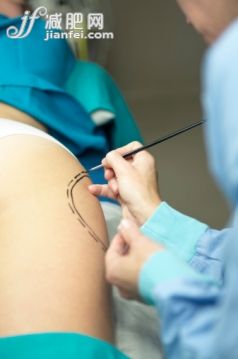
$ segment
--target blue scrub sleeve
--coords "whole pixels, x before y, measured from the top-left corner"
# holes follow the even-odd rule
[[[155,291],[157,287],[161,284],[171,281],[175,280],[180,277],[184,278],[195,279],[200,277],[200,275],[192,269],[184,262],[169,250],[162,250],[152,255],[144,264],[140,272],[139,283],[139,290],[142,297],[147,304],[156,304],[156,298]]]
[[[224,255],[230,229],[225,229],[220,231],[209,228],[207,225],[195,219],[183,214],[169,206],[166,202],[162,202],[152,215],[142,227],[141,230],[144,235],[164,245],[175,253],[180,258],[188,263],[196,271],[212,277],[217,281],[221,281],[223,276],[224,266]]]
[[[214,307],[219,299],[221,291],[219,285],[210,278],[195,271],[187,264],[169,250],[165,250],[154,254],[144,265],[140,273],[139,284],[140,294],[147,303],[155,305],[161,324],[161,331],[162,341],[167,359],[210,359],[217,356],[209,356],[208,351],[207,343],[211,343],[212,332],[216,324],[216,319],[217,313],[214,313]]]
[[[145,224],[143,225],[141,229],[143,233],[156,241],[166,245],[169,248],[175,251],[182,258],[187,261],[189,261],[195,253],[196,249],[196,245],[201,236],[205,233],[208,228],[207,225],[181,213],[174,209],[165,202],[162,202]]]

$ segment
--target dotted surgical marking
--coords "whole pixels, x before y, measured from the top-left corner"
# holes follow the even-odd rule
[[[75,204],[74,197],[74,190],[77,184],[81,182],[84,178],[89,178],[88,173],[87,171],[82,171],[71,180],[68,184],[66,193],[69,207],[72,212],[77,218],[81,225],[86,229],[88,233],[94,240],[96,242],[100,245],[103,251],[106,252],[107,248],[107,247],[94,231],[91,226],[87,223],[77,208]]]

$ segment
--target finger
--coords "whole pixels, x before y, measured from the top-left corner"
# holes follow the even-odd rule
[[[145,166],[145,161],[147,161],[151,162],[152,159],[153,161],[153,157],[147,150],[143,150],[131,156],[126,158],[127,161],[133,163],[133,162],[136,163],[136,161],[139,161],[139,163],[143,163]],[[137,141],[135,141],[123,147],[116,149],[116,152],[122,155],[122,156],[129,153],[134,151],[144,146],[143,145],[143,144]]]
[[[93,194],[95,196],[101,196],[113,199],[116,199],[116,197],[111,189],[108,185],[96,185],[92,184],[94,185],[89,185],[88,188],[91,194]]]
[[[117,152],[123,156],[124,155],[128,153],[129,152],[131,152],[143,146],[143,144],[137,141],[134,141],[124,146],[117,149],[116,148],[116,152]]]
[[[112,240],[107,253],[109,255],[117,255],[121,256],[124,255],[125,248],[126,244],[123,237],[118,233],[117,233]]]
[[[108,155],[112,152],[115,152],[121,155],[121,157],[129,152],[131,152],[143,146],[143,144],[137,141],[134,141],[122,147],[118,148],[113,151],[109,152]],[[105,167],[110,167],[109,162],[108,164],[107,155],[102,161],[102,163],[104,166]]]
[[[117,234],[113,239],[108,250],[107,251],[105,258],[105,262],[106,276],[107,281],[112,284],[116,284],[118,279],[118,269],[122,268],[120,264],[120,261],[123,256],[125,243],[123,237],[122,238],[120,234]],[[117,266],[114,266],[116,262]]]
[[[114,196],[118,196],[119,194],[119,188],[117,180],[115,178],[111,179],[108,183],[109,188],[110,188],[114,195]]]
[[[127,161],[132,161],[133,160],[133,162],[138,161],[144,164],[145,164],[144,161],[148,161],[147,162],[149,165],[154,164],[155,161],[153,156],[146,150],[144,150],[134,155],[132,160],[129,158],[128,157]],[[122,156],[139,148],[143,147],[143,144],[137,141],[134,141],[123,147],[116,149],[116,152],[120,153]]]
[[[115,173],[116,177],[124,176],[128,176],[128,174],[132,171],[132,167],[130,163],[125,160],[120,154],[115,151],[112,151],[108,153],[106,157],[106,163],[109,168],[113,169],[114,173]]]
[[[140,231],[139,228],[136,223],[128,219],[123,219],[120,224],[118,228],[120,234],[123,238],[127,245],[131,246],[132,244],[133,246],[134,241],[138,241],[139,239],[143,237],[143,236]]]
[[[137,168],[140,167],[147,169],[155,169],[155,159],[149,152],[144,150],[140,152],[134,156],[134,164]]]
[[[126,170],[128,171],[132,166],[137,168],[143,168],[145,173],[147,168],[151,169],[155,169],[155,162],[154,158],[148,151],[144,150],[136,154],[129,158],[124,159],[123,156],[124,155],[141,147],[143,147],[141,143],[135,141],[123,147],[117,149],[108,153],[106,157],[102,162],[105,168],[112,168],[117,176],[125,174]],[[125,165],[126,160],[128,164],[133,165],[130,167]],[[115,155],[121,155],[121,157],[117,156]],[[125,170],[122,172],[123,168]]]
[[[113,170],[111,169],[105,169],[105,173],[104,176],[107,181],[110,181],[114,176],[115,178],[115,174]]]

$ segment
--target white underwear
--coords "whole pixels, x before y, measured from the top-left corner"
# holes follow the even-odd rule
[[[62,144],[54,138],[41,130],[26,124],[8,119],[4,119],[0,118],[0,140],[9,136],[18,135],[31,135],[41,137],[46,139],[57,144],[62,147],[74,157],[75,157],[73,153]],[[116,231],[121,218],[121,208],[117,205],[107,202],[102,202],[102,207],[107,223],[108,227],[109,237],[112,238]]]
[[[27,124],[12,120],[0,118],[0,139],[10,136],[17,135],[31,135],[40,137],[45,138],[51,141],[56,143],[62,147],[74,157],[73,153],[62,144],[54,138],[41,130]]]

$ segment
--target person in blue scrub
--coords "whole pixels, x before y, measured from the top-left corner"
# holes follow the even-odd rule
[[[137,142],[115,151],[109,153],[103,161],[108,185],[93,185],[89,187],[91,193],[119,199],[124,209],[124,218],[106,256],[106,276],[108,281],[119,289],[123,297],[140,299],[156,307],[161,322],[162,340],[166,357],[170,359],[232,359],[238,358],[238,292],[237,288],[238,268],[238,65],[238,0],[178,0],[179,4],[185,14],[187,19],[211,46],[207,52],[203,66],[203,103],[205,116],[208,120],[205,127],[205,133],[209,163],[212,174],[229,201],[232,212],[229,228],[221,231],[212,229],[207,225],[180,213],[161,200],[157,185],[155,163],[151,155],[146,152],[139,153],[129,162],[122,158],[123,154],[139,146]]]

